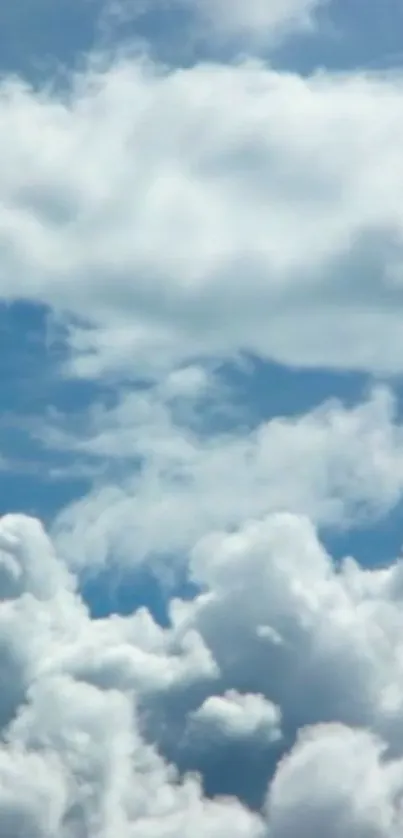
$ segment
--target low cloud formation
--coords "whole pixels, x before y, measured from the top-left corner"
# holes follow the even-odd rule
[[[38,520],[6,515],[1,522],[0,673],[6,673],[1,686],[0,826],[7,838],[113,838],[178,838],[182,836],[254,838],[322,838],[324,829],[333,838],[397,838],[403,827],[403,741],[402,566],[400,560],[383,570],[363,570],[350,558],[337,570],[308,520],[288,513],[250,522],[234,533],[219,533],[201,541],[189,557],[191,573],[204,590],[191,602],[172,602],[170,628],[162,629],[147,612],[92,620],[70,574],[57,557]],[[203,773],[209,766],[200,758],[201,779],[184,769],[184,750],[193,769],[198,766],[197,740],[189,734],[196,722],[207,731],[203,744],[218,761],[226,740],[241,742],[245,750],[266,747],[266,759],[259,765],[265,793],[255,812],[233,797],[210,798],[204,789]],[[280,742],[283,756],[276,767],[270,753]]]

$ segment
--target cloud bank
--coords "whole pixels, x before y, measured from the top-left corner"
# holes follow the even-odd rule
[[[337,570],[307,519],[283,513],[249,523],[235,534],[219,533],[196,546],[190,557],[191,572],[204,589],[193,602],[172,604],[170,627],[162,630],[145,610],[130,616],[92,620],[77,590],[75,580],[58,558],[38,521],[20,516],[5,516],[1,522],[1,591],[0,618],[2,743],[0,749],[0,824],[8,838],[103,836],[219,836],[291,838],[301,834],[320,838],[325,828],[333,836],[394,838],[402,830],[403,753],[401,722],[403,696],[402,637],[402,569],[400,561],[382,570],[364,571],[351,558]],[[257,812],[233,798],[206,798],[202,781],[194,772],[200,762],[200,748],[214,750],[228,737],[246,750],[257,738],[266,755],[261,768],[267,791]],[[284,757],[270,774],[270,752],[281,740]],[[184,761],[193,767],[190,773],[174,767]],[[195,724],[204,727],[205,736],[195,736]]]
[[[2,82],[0,101],[1,158],[0,291],[6,298],[24,297],[51,305],[63,320],[72,356],[69,365],[77,375],[101,376],[111,372],[142,376],[200,357],[234,357],[246,350],[286,364],[401,373],[402,231],[401,212],[402,74],[378,75],[321,73],[303,78],[291,72],[277,72],[262,63],[247,61],[238,65],[200,64],[188,69],[164,69],[142,58],[91,67],[75,78],[69,92],[35,90],[7,78]]]

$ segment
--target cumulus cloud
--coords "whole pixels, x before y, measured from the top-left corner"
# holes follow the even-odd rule
[[[189,558],[193,575],[205,588],[192,602],[173,602],[170,627],[163,629],[144,611],[125,617],[91,619],[73,583],[38,522],[19,516],[6,516],[0,523],[5,566],[14,580],[16,567],[38,566],[38,576],[21,572],[21,587],[13,590],[1,577],[7,595],[0,603],[0,648],[14,660],[13,680],[20,679],[14,702],[3,719],[0,752],[0,826],[8,838],[47,838],[56,834],[68,838],[111,838],[117,834],[130,838],[177,838],[181,835],[247,838],[295,838],[298,834],[321,838],[325,823],[332,838],[348,834],[354,838],[394,838],[402,829],[403,751],[401,716],[403,707],[402,630],[402,561],[381,570],[363,570],[351,559],[336,569],[307,519],[283,514],[246,524],[236,533],[219,533],[200,543]],[[213,759],[218,758],[224,740],[262,747],[265,757],[258,767],[266,790],[255,814],[234,798],[209,798],[195,773],[183,773],[183,749],[188,749],[189,763],[198,766],[190,730],[196,719],[203,726]],[[283,757],[276,768],[269,756],[270,748],[277,746],[281,710]],[[214,664],[207,674],[201,646]],[[157,667],[165,677],[154,678]]]
[[[256,736],[257,740],[275,741],[281,737],[280,722],[280,713],[278,708],[262,696],[258,694],[243,695],[232,690],[221,696],[209,696],[191,716],[190,725],[190,735],[198,737],[221,737],[239,740]]]
[[[394,838],[401,833],[403,818],[401,803],[403,761],[389,762],[385,759],[385,745],[366,731],[354,731],[336,724],[325,727],[318,726],[305,732],[292,753],[281,764],[270,791],[268,803],[268,810],[271,826],[270,835],[274,838],[293,838],[298,835],[318,837],[325,834],[332,838],[341,838],[346,835],[362,838]]]
[[[76,566],[102,565],[109,560],[131,566],[157,557],[168,559],[173,573],[197,540],[215,528],[237,527],[248,518],[286,510],[307,515],[318,524],[339,527],[358,526],[382,517],[400,501],[403,486],[402,429],[392,394],[386,389],[374,390],[367,400],[349,409],[337,401],[329,401],[306,415],[272,419],[258,423],[254,429],[231,420],[231,432],[206,433],[192,416],[205,408],[211,396],[212,411],[222,396],[219,388],[210,393],[205,379],[192,374],[167,379],[160,387],[123,394],[114,408],[94,407],[73,432],[71,418],[67,428],[63,421],[42,434],[48,445],[92,457],[95,464],[103,464],[107,470],[103,480],[98,477],[90,492],[61,511],[52,526],[59,550]],[[182,393],[185,381],[195,389]],[[226,404],[231,404],[227,393]]]
[[[8,298],[20,296],[47,303],[67,318],[67,340],[73,354],[72,367],[79,375],[97,376],[113,370],[139,376],[199,355],[233,355],[245,350],[289,364],[389,372],[401,372],[401,330],[400,326],[402,242],[401,206],[402,78],[398,72],[381,76],[320,73],[304,78],[251,61],[234,66],[207,64],[167,71],[144,60],[133,59],[96,70],[94,65],[73,80],[69,91],[32,90],[17,81],[3,80],[0,99],[1,293]]]
[[[365,571],[349,558],[337,569],[320,543],[310,523],[294,516],[278,515],[244,526],[238,533],[211,537],[194,552],[193,565],[195,577],[208,591],[183,618],[183,625],[197,625],[227,682],[235,689],[262,693],[281,707],[285,732],[313,722],[339,720],[346,724],[371,727],[387,739],[390,748],[400,753],[403,742],[399,733],[402,708],[401,644],[400,640],[401,562],[381,571]],[[274,630],[276,640],[261,630],[262,625]]]
[[[204,800],[199,781],[191,776],[180,781],[175,772],[142,737],[136,711],[136,690],[123,686],[116,675],[105,686],[90,683],[88,668],[87,678],[75,674],[71,659],[78,657],[92,631],[97,640],[93,648],[93,659],[107,667],[107,656],[102,653],[102,634],[111,629],[110,639],[116,656],[130,668],[130,649],[125,648],[123,620],[114,640],[115,622],[92,624],[78,596],[64,581],[67,577],[38,523],[22,517],[6,517],[0,522],[3,547],[10,568],[23,568],[27,555],[40,567],[42,561],[47,568],[38,587],[32,584],[32,577],[25,575],[25,584],[10,599],[10,588],[6,585],[7,599],[0,603],[1,629],[1,649],[14,659],[14,681],[19,675],[21,689],[8,720],[3,725],[0,752],[0,831],[9,838],[49,838],[56,834],[70,838],[111,838],[118,834],[124,838],[142,836],[175,838],[180,835],[235,835],[241,838],[256,838],[263,833],[262,822],[236,803]],[[161,655],[161,669],[176,663],[167,655]],[[4,694],[2,690],[0,703],[3,708]],[[55,584],[50,594],[49,580]],[[6,632],[11,623],[15,631]]]

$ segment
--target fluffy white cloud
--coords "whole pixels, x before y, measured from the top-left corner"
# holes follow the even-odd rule
[[[278,515],[245,525],[238,533],[211,537],[202,542],[194,553],[193,564],[195,578],[208,590],[182,618],[183,625],[197,627],[214,656],[225,681],[236,689],[262,693],[282,708],[284,730],[316,721],[340,720],[350,725],[368,725],[387,737],[391,747],[401,750],[400,720],[403,707],[401,639],[401,562],[381,571],[363,571],[350,558],[337,570],[319,542],[310,523],[294,516]]]
[[[402,244],[401,76],[319,75],[304,79],[251,62],[229,67],[210,64],[171,72],[134,59],[78,76],[69,92],[29,90],[18,81],[2,80],[0,95],[0,294],[42,301],[52,307],[55,326],[67,327],[71,369],[84,376],[123,371],[137,379],[167,367],[175,370],[150,389],[124,395],[113,409],[95,408],[77,433],[54,427],[46,436],[48,444],[86,455],[110,470],[89,495],[65,511],[54,524],[55,551],[38,521],[11,515],[0,520],[0,832],[11,838],[257,838],[322,838],[325,828],[333,838],[397,838],[402,829],[403,741],[402,561],[378,571],[363,570],[351,558],[337,568],[319,540],[315,525],[355,523],[387,512],[401,497],[403,481],[402,429],[389,393],[381,390],[353,409],[331,402],[305,416],[263,422],[252,431],[206,436],[196,421],[198,410],[212,395],[210,379],[193,358],[235,355],[247,350],[285,362],[401,372],[403,355],[400,323]],[[147,612],[92,620],[79,594],[76,576],[58,557],[60,550],[73,567],[112,558],[131,563],[168,555],[186,563],[200,593],[190,602],[172,602],[169,628],[160,628]],[[247,756],[267,802],[256,815],[236,800],[209,799],[201,779],[185,770],[198,767],[207,776],[219,750]],[[273,28],[303,11],[302,5],[250,5],[231,9],[232,32],[251,31],[256,20]],[[202,13],[224,31],[229,7],[205,2]],[[274,771],[279,747],[287,754]]]
[[[26,574],[20,589],[11,595],[9,583],[5,585],[7,599],[0,603],[0,645],[2,654],[15,662],[6,686],[16,699],[6,718],[2,718],[2,743],[0,747],[0,832],[10,838],[50,838],[56,834],[62,838],[114,838],[118,834],[124,838],[178,838],[183,835],[210,836],[235,835],[239,838],[256,838],[263,833],[263,823],[236,803],[204,800],[199,781],[192,776],[180,781],[176,773],[141,736],[136,711],[137,693],[130,678],[130,656],[124,641],[133,621],[92,623],[78,597],[66,582],[68,575],[56,557],[38,522],[20,517],[6,517],[0,523],[4,558],[14,580],[16,568],[37,567],[37,576]],[[123,686],[111,668],[109,684],[89,683],[90,669],[74,676],[74,658],[78,659],[93,635],[92,660],[107,668],[110,658],[102,639],[109,633],[109,645],[122,668],[127,668],[127,684]],[[175,659],[160,650],[161,668],[172,669],[175,678]],[[143,655],[143,674],[152,664],[152,655]],[[166,681],[153,686],[157,691],[167,687]],[[2,709],[6,696],[2,688],[0,703]],[[193,643],[194,666],[199,659]],[[132,638],[132,653],[136,655],[136,644]],[[143,645],[148,645],[143,629]],[[0,670],[4,674],[3,659]]]
[[[57,759],[52,753],[46,758],[39,754],[26,752],[18,748],[7,748],[3,744],[0,748],[0,831],[10,838],[44,838],[56,834],[61,835],[61,815],[65,806],[68,805],[68,791],[65,785],[63,771]]]
[[[198,379],[194,369],[192,374],[171,378],[160,387],[149,391],[125,394],[114,409],[94,408],[75,436],[61,427],[44,431],[44,439],[58,447],[69,447],[76,453],[90,455],[98,462],[109,465],[104,481],[98,477],[90,493],[62,511],[52,528],[59,548],[75,565],[101,565],[109,559],[131,565],[156,556],[179,562],[196,541],[211,530],[237,526],[249,517],[259,517],[271,511],[286,510],[309,515],[317,523],[336,526],[358,525],[386,514],[401,499],[403,484],[403,433],[391,392],[377,389],[367,400],[350,409],[333,400],[308,414],[288,419],[278,417],[260,424],[253,430],[235,430],[230,433],[206,435],[191,418],[202,409],[209,392],[205,379]],[[196,389],[178,397],[186,382]],[[220,390],[212,396],[213,408],[220,400]]]
[[[261,741],[271,742],[278,740],[281,736],[280,724],[281,716],[278,708],[261,695],[257,694],[249,694],[243,695],[231,689],[222,696],[209,696],[191,716],[189,735],[202,739],[206,737],[216,739],[221,737],[235,740],[254,737]]]
[[[15,703],[2,723],[2,743],[0,747],[0,828],[8,838],[49,838],[56,833],[64,838],[114,838],[178,838],[182,835],[247,838],[294,838],[298,835],[322,838],[324,825],[332,838],[397,838],[402,829],[403,751],[401,716],[403,708],[402,601],[402,562],[381,570],[362,570],[351,560],[337,570],[307,520],[288,515],[276,515],[244,526],[238,533],[219,534],[201,543],[190,558],[193,574],[205,589],[192,603],[176,602],[172,607],[170,629],[160,629],[144,611],[128,617],[91,620],[65,569],[57,558],[38,522],[21,517],[5,517],[0,524],[5,566],[14,569],[38,566],[38,576],[24,572],[19,590],[5,583],[6,598],[0,602],[0,647],[15,663],[8,686],[20,676]],[[285,755],[271,779],[267,757],[261,769],[269,786],[262,813],[254,815],[234,800],[206,799],[199,780],[192,774],[179,778],[177,770],[161,758],[173,727],[177,749],[190,748],[188,730],[195,720],[253,748],[280,721],[273,700],[281,706]],[[215,665],[207,680],[199,645],[204,645]],[[170,677],[154,679],[156,660]],[[221,737],[209,739],[212,751],[220,749]],[[293,741],[296,730],[308,722],[311,727]],[[192,658],[192,679],[182,677]]]
[[[73,582],[66,569],[57,561],[40,524],[33,519],[28,519],[23,516],[5,516],[2,521],[0,532],[0,583],[2,600],[15,599],[26,591],[30,591],[37,599],[51,599],[61,588],[66,589],[73,586]],[[43,556],[39,562],[38,556]]]
[[[271,787],[268,805],[269,818],[271,826],[270,833],[271,838],[294,838],[298,836],[317,838],[325,834],[331,838],[343,838],[347,835],[359,838],[397,838],[403,827],[402,795],[403,761],[389,762],[385,757],[385,745],[365,731],[353,731],[336,724],[312,729],[305,732],[292,754],[283,761]]]
[[[246,349],[286,363],[397,372],[402,370],[401,306],[402,222],[401,214],[402,156],[402,79],[399,73],[381,76],[318,73],[307,79],[253,62],[230,66],[208,64],[167,72],[143,60],[135,59],[78,75],[69,91],[32,91],[17,81],[2,80],[0,103],[0,219],[0,294],[41,300],[76,317],[68,332],[76,373],[95,375],[114,369],[137,375],[199,354],[233,354]]]

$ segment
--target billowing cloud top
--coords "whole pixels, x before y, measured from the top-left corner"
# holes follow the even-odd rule
[[[380,571],[364,571],[351,560],[336,571],[308,521],[285,513],[247,526],[236,535],[219,535],[198,547],[192,560],[193,572],[205,589],[193,602],[172,607],[171,628],[161,629],[144,610],[132,616],[92,620],[37,520],[6,516],[1,523],[1,585],[6,594],[0,606],[1,672],[0,824],[7,837],[78,836],[219,836],[293,838],[298,834],[342,836],[397,838],[403,826],[400,802],[403,786],[401,719],[403,705],[401,563]],[[258,768],[269,782],[274,760],[269,756],[283,736],[290,749],[275,771],[260,816],[233,799],[207,799],[194,772],[180,776],[168,761],[179,759],[193,769],[226,738],[240,760],[250,765],[250,749],[264,753]],[[309,724],[294,742],[295,730]],[[279,713],[272,701],[282,706],[281,729]]]

